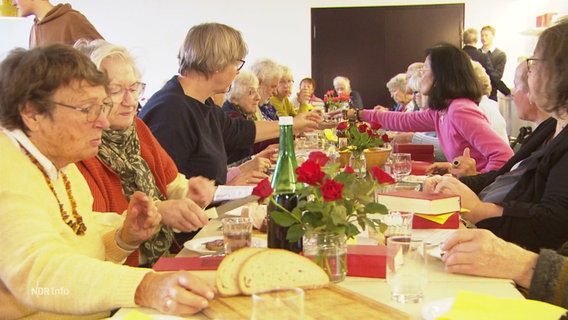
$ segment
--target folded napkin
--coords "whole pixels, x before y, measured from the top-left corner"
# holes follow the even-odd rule
[[[450,310],[436,319],[439,320],[476,320],[480,319],[489,320],[493,319],[497,320],[546,319],[559,319],[567,310],[557,306],[540,301],[508,298],[497,298],[489,295],[460,291],[457,296]]]
[[[444,224],[455,212],[449,212],[451,213],[439,214],[440,215],[422,214],[416,213],[415,216],[418,216],[430,221],[440,224]]]

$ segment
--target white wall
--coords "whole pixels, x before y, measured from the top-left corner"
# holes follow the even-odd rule
[[[139,65],[144,73],[144,81],[148,83],[146,95],[148,97],[177,72],[177,51],[187,31],[191,26],[202,22],[215,21],[228,24],[241,31],[249,47],[249,54],[246,59],[248,65],[259,57],[269,57],[292,68],[296,80],[308,75],[311,71],[310,8],[315,7],[410,5],[441,3],[456,3],[456,1],[422,1],[370,0],[366,1],[346,0],[296,0],[278,1],[256,0],[119,0],[67,0],[77,9],[86,15],[108,41],[125,46],[138,58]],[[536,37],[521,35],[520,31],[534,27],[536,15],[552,11],[568,14],[568,0],[467,0],[459,2],[465,3],[465,27],[479,28],[489,23],[497,28],[496,44],[508,54],[508,62],[504,78],[505,82],[511,86],[517,57],[531,55]],[[27,47],[32,18],[14,20],[0,19],[0,58],[14,46]]]

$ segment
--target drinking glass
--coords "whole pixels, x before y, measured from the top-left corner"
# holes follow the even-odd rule
[[[420,303],[423,299],[424,293],[424,289],[427,283],[427,256],[424,241],[417,239],[410,239],[406,237],[392,237],[387,243],[387,266],[386,275],[387,283],[391,286],[392,290],[391,298],[395,301],[401,303]]]
[[[224,241],[225,252],[227,255],[235,251],[244,247],[251,247],[252,241],[252,220],[248,217],[232,217],[228,218],[223,218],[222,222]]]
[[[392,163],[391,165],[392,175],[393,173],[397,182],[401,181],[403,178],[409,176],[412,169],[411,153],[394,153],[391,157]]]
[[[304,319],[304,291],[299,288],[285,288],[253,293],[252,298],[252,309],[251,320],[268,320],[272,319],[277,320],[300,320]]]

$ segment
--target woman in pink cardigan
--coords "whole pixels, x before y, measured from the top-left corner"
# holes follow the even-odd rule
[[[450,44],[441,44],[427,50],[424,72],[421,82],[421,93],[428,96],[428,109],[420,112],[405,113],[375,110],[365,110],[349,111],[348,116],[357,118],[367,122],[378,121],[388,130],[421,132],[436,131],[439,139],[441,148],[448,160],[461,156],[465,148],[469,148],[471,157],[476,160],[476,168],[478,172],[485,172],[499,169],[513,154],[512,150],[492,129],[486,117],[477,106],[482,96],[481,87],[474,72],[469,58],[462,50]]]

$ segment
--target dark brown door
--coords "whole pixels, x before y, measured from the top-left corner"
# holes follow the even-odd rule
[[[398,73],[405,72],[410,63],[424,60],[425,49],[439,42],[447,42],[460,46],[464,17],[464,4],[450,4],[446,5],[367,7],[345,8],[311,8],[312,28],[312,76],[317,84],[316,94],[321,97],[328,90],[333,88],[332,80],[337,74],[351,78],[352,88],[360,93],[367,109],[379,104],[390,107],[394,104],[385,85],[388,80]]]

